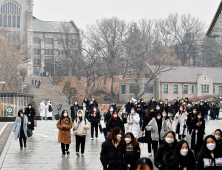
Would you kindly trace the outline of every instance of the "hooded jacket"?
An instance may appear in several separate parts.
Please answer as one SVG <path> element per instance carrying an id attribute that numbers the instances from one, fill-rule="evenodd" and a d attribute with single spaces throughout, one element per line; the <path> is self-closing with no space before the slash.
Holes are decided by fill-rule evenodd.
<path id="1" fill-rule="evenodd" d="M 16 118 L 13 128 L 14 133 L 15 131 L 14 138 L 16 141 L 18 137 L 19 139 L 19 135 L 21 127 L 21 126 L 23 126 L 24 133 L 26 137 L 27 138 L 28 138 L 27 133 L 27 131 L 28 119 L 26 115 L 24 115 L 23 117 L 24 121 L 23 119 L 23 125 L 22 125 L 21 124 L 21 117 L 16 117 Z"/>
<path id="2" fill-rule="evenodd" d="M 125 131 L 126 129 L 126 133 L 129 132 L 133 133 L 134 137 L 137 138 L 139 137 L 140 126 L 139 121 L 140 123 L 140 119 L 139 114 L 135 113 L 133 117 L 133 118 L 132 120 L 132 116 L 129 114 L 127 118 L 127 123 L 128 123 L 127 125 Z M 130 122 L 134 123 L 131 125 L 129 123 Z"/>
<path id="3" fill-rule="evenodd" d="M 45 117 L 45 111 L 46 107 L 43 101 L 40 103 L 39 109 L 40 107 L 44 110 L 41 110 L 43 111 L 39 110 L 40 112 L 40 116 Z"/>
<path id="4" fill-rule="evenodd" d="M 79 112 L 80 111 L 81 111 L 82 115 L 82 119 L 80 124 L 77 123 L 80 122 L 80 119 L 78 115 L 77 116 L 78 117 L 74 120 L 73 124 L 75 125 L 73 127 L 75 131 L 74 130 L 75 135 L 81 136 L 85 136 L 87 135 L 87 131 L 90 127 L 90 124 L 88 120 L 84 117 L 84 113 L 83 110 L 79 110 L 78 109 L 77 115 Z"/>

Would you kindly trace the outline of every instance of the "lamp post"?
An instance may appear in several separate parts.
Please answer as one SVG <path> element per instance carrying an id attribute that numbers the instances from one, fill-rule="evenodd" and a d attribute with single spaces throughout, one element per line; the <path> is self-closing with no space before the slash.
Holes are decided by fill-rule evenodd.
<path id="1" fill-rule="evenodd" d="M 23 92 L 23 87 L 26 87 L 28 85 L 22 85 L 22 94 Z"/>

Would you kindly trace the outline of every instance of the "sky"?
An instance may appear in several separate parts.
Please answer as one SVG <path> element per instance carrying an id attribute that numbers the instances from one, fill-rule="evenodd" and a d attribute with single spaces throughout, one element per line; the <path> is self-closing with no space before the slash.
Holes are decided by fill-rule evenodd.
<path id="1" fill-rule="evenodd" d="M 126 21 L 137 21 L 144 18 L 151 19 L 163 19 L 167 17 L 169 13 L 173 13 L 184 14 L 190 13 L 192 16 L 197 17 L 206 24 L 206 30 L 208 29 L 219 5 L 222 0 L 34 0 L 34 8 L 33 15 L 37 18 L 44 21 L 68 21 L 72 20 L 76 25 L 79 29 L 86 30 L 87 25 L 94 24 L 97 19 L 106 18 L 110 17 L 115 16 Z"/>

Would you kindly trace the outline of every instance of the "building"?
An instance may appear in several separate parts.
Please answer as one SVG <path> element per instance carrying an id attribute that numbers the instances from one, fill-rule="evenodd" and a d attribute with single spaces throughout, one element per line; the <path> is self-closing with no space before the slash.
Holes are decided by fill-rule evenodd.
<path id="1" fill-rule="evenodd" d="M 198 96 L 217 95 L 222 95 L 222 67 L 196 67 L 174 66 L 171 70 L 164 72 L 160 74 L 155 78 L 147 85 L 145 84 L 149 79 L 155 71 L 156 66 L 149 66 L 148 63 L 146 69 L 142 72 L 139 79 L 139 94 L 141 94 L 144 90 L 144 94 L 142 96 L 145 100 L 149 100 L 153 97 L 157 99 L 162 99 L 166 101 L 170 101 L 179 97 L 181 98 Z M 134 96 L 135 80 L 130 78 L 120 80 L 120 101 L 125 101 Z M 164 67 L 165 70 L 167 70 L 171 67 Z"/>
<path id="2" fill-rule="evenodd" d="M 73 35 L 77 35 L 74 37 L 78 37 L 79 31 L 73 21 L 67 22 L 42 21 L 33 16 L 33 0 L 0 0 L 0 28 L 7 28 L 8 32 L 7 35 L 7 39 L 14 41 L 21 41 L 25 42 L 25 45 L 28 50 L 29 60 L 23 67 L 26 68 L 26 74 L 29 75 L 33 74 L 39 76 L 37 75 L 42 75 L 46 74 L 44 67 L 47 62 L 52 62 L 57 61 L 64 57 L 66 53 L 63 47 L 63 42 L 67 40 L 60 38 L 64 31 L 60 28 L 64 25 L 70 28 L 68 34 Z M 2 35 L 1 38 L 5 38 Z"/>

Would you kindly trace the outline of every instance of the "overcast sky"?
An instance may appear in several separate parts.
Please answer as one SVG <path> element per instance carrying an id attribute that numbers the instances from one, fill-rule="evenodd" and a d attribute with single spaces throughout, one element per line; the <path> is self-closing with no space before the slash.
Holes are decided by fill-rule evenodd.
<path id="1" fill-rule="evenodd" d="M 136 21 L 143 18 L 154 19 L 165 18 L 169 13 L 173 13 L 177 12 L 180 14 L 186 13 L 190 13 L 192 16 L 199 17 L 202 21 L 206 23 L 206 28 L 208 28 L 214 16 L 219 5 L 221 0 L 34 0 L 34 16 L 41 20 L 48 21 L 68 21 L 73 20 L 78 28 L 85 30 L 87 25 L 94 24 L 96 19 L 100 19 L 104 17 L 109 17 L 116 16 L 127 21 Z"/>

